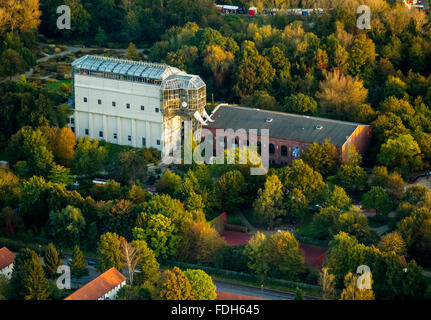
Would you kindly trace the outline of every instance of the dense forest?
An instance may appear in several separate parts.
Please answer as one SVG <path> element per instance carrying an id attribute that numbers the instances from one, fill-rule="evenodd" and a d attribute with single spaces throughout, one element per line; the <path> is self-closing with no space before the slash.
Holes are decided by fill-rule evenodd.
<path id="1" fill-rule="evenodd" d="M 51 241 L 61 248 L 75 248 L 74 255 L 83 257 L 78 247 L 99 255 L 99 270 L 104 271 L 113 266 L 121 267 L 121 248 L 129 243 L 148 258 L 139 267 L 144 274 L 128 292 L 132 297 L 149 298 L 148 291 L 159 299 L 164 277 L 185 279 L 178 269 L 159 278 L 158 262 L 174 261 L 255 275 L 262 285 L 269 277 L 324 287 L 323 298 L 333 298 L 345 287 L 341 298 L 348 298 L 349 283 L 355 283 L 354 273 L 358 265 L 365 263 L 373 269 L 374 292 L 362 292 L 364 298 L 389 299 L 422 299 L 431 297 L 420 266 L 431 267 L 431 193 L 426 187 L 405 185 L 410 177 L 431 167 L 431 33 L 428 16 L 420 10 L 409 10 L 396 1 L 373 0 L 329 1 L 224 1 L 245 7 L 253 4 L 260 8 L 323 7 L 325 14 L 307 17 L 283 15 L 250 17 L 218 14 L 209 0 L 40 0 L 3 0 L 0 9 L 0 104 L 0 154 L 9 161 L 10 169 L 0 168 L 0 232 L 2 236 L 28 244 Z M 250 176 L 248 165 L 209 166 L 197 165 L 175 167 L 149 174 L 147 164 L 157 162 L 160 155 L 153 149 L 134 150 L 84 138 L 78 140 L 66 125 L 70 110 L 63 104 L 72 92 L 66 84 L 54 93 L 41 84 L 21 77 L 16 81 L 7 81 L 36 66 L 39 50 L 38 43 L 55 42 L 72 46 L 127 47 L 131 41 L 146 51 L 136 59 L 167 63 L 205 79 L 209 99 L 254 107 L 373 124 L 373 148 L 364 159 L 352 147 L 347 161 L 342 162 L 330 141 L 313 145 L 288 167 L 273 167 L 265 177 Z M 266 236 L 258 232 L 246 246 L 229 246 L 213 227 L 220 213 L 227 212 L 228 221 L 234 223 L 236 213 L 242 211 L 257 226 L 265 228 L 288 224 L 297 227 L 295 235 L 287 232 Z M 329 244 L 327 268 L 316 270 L 307 266 L 296 236 Z M 359 30 L 356 26 L 356 7 L 363 2 L 372 8 L 372 30 Z M 72 12 L 72 30 L 58 30 L 56 7 L 63 4 L 70 5 Z M 353 203 L 376 210 L 376 219 L 370 220 Z M 105 186 L 94 186 L 92 179 L 102 174 L 110 178 Z M 388 226 L 387 234 L 379 236 L 370 224 Z M 23 251 L 18 261 L 37 260 L 31 252 Z M 10 284 L 18 296 L 21 285 L 15 275 Z M 401 257 L 406 257 L 409 272 L 404 275 Z M 153 195 L 146 190 L 150 184 L 159 194 Z M 80 187 L 72 188 L 76 177 Z M 363 166 L 372 168 L 368 175 Z"/>

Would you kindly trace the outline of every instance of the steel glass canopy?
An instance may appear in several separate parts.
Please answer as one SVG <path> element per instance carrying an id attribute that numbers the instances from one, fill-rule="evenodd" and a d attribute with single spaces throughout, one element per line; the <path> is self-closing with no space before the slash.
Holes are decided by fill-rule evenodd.
<path id="1" fill-rule="evenodd" d="M 80 70 L 114 74 L 125 77 L 130 81 L 135 81 L 134 77 L 150 80 L 159 80 L 155 83 L 162 85 L 163 89 L 199 89 L 205 86 L 205 84 L 200 77 L 186 74 L 186 73 L 174 67 L 162 64 L 155 63 L 141 62 L 107 57 L 86 55 L 74 61 L 72 65 L 75 70 L 79 69 Z"/>

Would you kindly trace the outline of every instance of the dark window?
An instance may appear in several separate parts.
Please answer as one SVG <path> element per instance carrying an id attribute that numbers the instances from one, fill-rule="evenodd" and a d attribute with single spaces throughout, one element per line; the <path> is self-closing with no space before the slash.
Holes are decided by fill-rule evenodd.
<path id="1" fill-rule="evenodd" d="M 116 102 L 113 101 L 112 104 L 113 107 L 116 107 Z"/>
<path id="2" fill-rule="evenodd" d="M 76 123 L 75 122 L 74 118 L 72 118 L 70 119 L 71 123 L 72 124 Z"/>
<path id="3" fill-rule="evenodd" d="M 84 97 L 83 100 L 85 102 L 87 102 L 87 97 Z"/>
<path id="4" fill-rule="evenodd" d="M 117 139 L 117 133 L 114 133 L 113 135 L 114 139 Z"/>
<path id="5" fill-rule="evenodd" d="M 157 145 L 160 145 L 161 143 L 161 141 L 159 140 L 157 140 Z"/>
<path id="6" fill-rule="evenodd" d="M 89 135 L 89 129 L 85 129 L 85 135 Z"/>
<path id="7" fill-rule="evenodd" d="M 288 150 L 286 146 L 282 146 L 281 149 L 281 156 L 283 156 L 287 157 L 288 153 Z"/>
<path id="8" fill-rule="evenodd" d="M 71 129 L 74 134 L 75 132 L 75 128 L 73 126 Z"/>
<path id="9" fill-rule="evenodd" d="M 275 146 L 272 144 L 270 144 L 269 147 L 269 153 L 271 154 L 275 154 Z"/>
<path id="10" fill-rule="evenodd" d="M 126 108 L 129 109 L 130 109 L 130 104 L 126 104 Z"/>
<path id="11" fill-rule="evenodd" d="M 103 131 L 99 131 L 99 137 L 103 138 Z"/>
<path id="12" fill-rule="evenodd" d="M 132 141 L 132 136 L 129 135 L 128 137 L 128 141 Z"/>
<path id="13" fill-rule="evenodd" d="M 102 104 L 102 100 L 99 99 L 98 102 L 99 106 L 100 105 Z"/>
<path id="14" fill-rule="evenodd" d="M 141 111 L 144 111 L 145 110 L 145 106 L 141 106 Z"/>
<path id="15" fill-rule="evenodd" d="M 158 113 L 159 113 L 159 108 L 155 108 L 155 112 Z"/>
<path id="16" fill-rule="evenodd" d="M 146 138 L 142 138 L 142 143 L 143 147 L 146 147 Z"/>

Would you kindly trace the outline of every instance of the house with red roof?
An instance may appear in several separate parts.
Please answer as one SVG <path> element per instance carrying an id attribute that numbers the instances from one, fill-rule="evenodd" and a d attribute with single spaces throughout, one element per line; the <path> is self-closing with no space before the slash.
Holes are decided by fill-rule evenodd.
<path id="1" fill-rule="evenodd" d="M 0 277 L 4 276 L 9 279 L 10 279 L 13 271 L 14 262 L 15 260 L 15 256 L 10 250 L 5 247 L 4 247 L 0 249 Z"/>
<path id="2" fill-rule="evenodd" d="M 119 272 L 116 268 L 112 268 L 98 277 L 76 291 L 64 300 L 116 300 L 118 292 L 126 283 L 126 277 Z"/>

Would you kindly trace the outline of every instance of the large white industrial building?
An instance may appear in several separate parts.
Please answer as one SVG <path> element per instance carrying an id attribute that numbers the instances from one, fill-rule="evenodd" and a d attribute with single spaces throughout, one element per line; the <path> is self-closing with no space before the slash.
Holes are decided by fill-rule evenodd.
<path id="1" fill-rule="evenodd" d="M 139 148 L 144 147 L 153 147 L 163 152 L 181 136 L 182 122 L 190 118 L 199 127 L 200 115 L 205 116 L 206 94 L 206 86 L 199 76 L 187 74 L 176 68 L 161 64 L 150 63 L 87 55 L 73 62 L 73 100 L 74 114 L 70 121 L 70 126 L 78 138 L 87 136 L 93 139 L 106 140 L 107 142 Z"/>

